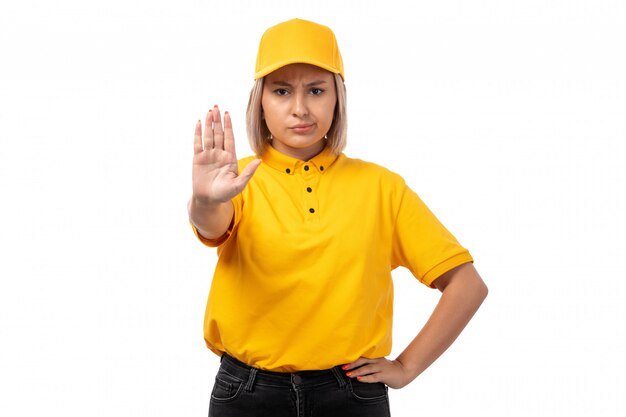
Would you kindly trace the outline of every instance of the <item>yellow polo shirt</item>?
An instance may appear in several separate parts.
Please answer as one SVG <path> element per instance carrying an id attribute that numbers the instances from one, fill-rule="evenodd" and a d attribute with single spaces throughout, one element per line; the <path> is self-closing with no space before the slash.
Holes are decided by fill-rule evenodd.
<path id="1" fill-rule="evenodd" d="M 408 268 L 417 279 L 428 286 L 443 273 L 472 259 L 469 253 L 437 219 L 401 177 L 380 166 L 341 155 L 337 158 L 327 150 L 306 162 L 289 157 L 270 147 L 262 157 L 263 162 L 242 193 L 233 199 L 234 218 L 228 233 L 216 240 L 207 240 L 194 230 L 200 240 L 208 246 L 218 247 L 218 258 L 205 314 L 204 335 L 207 346 L 218 355 L 226 352 L 243 362 L 262 369 L 283 372 L 325 369 L 353 361 L 360 357 L 383 357 L 391 354 L 393 291 L 391 271 L 400 265 Z M 249 156 L 238 163 L 240 170 L 254 158 Z"/>

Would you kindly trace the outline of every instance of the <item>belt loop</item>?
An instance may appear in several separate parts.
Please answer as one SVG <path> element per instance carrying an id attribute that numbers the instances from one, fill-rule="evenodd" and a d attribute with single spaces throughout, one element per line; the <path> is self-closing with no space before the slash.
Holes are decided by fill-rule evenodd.
<path id="1" fill-rule="evenodd" d="M 251 392 L 252 390 L 256 375 L 259 369 L 252 367 L 250 369 L 249 377 L 244 389 L 245 389 L 246 392 Z"/>
<path id="2" fill-rule="evenodd" d="M 343 388 L 347 385 L 345 380 L 341 372 L 342 371 L 339 371 L 338 367 L 333 367 L 332 370 L 333 375 L 335 376 L 339 384 L 340 389 L 341 388 Z"/>

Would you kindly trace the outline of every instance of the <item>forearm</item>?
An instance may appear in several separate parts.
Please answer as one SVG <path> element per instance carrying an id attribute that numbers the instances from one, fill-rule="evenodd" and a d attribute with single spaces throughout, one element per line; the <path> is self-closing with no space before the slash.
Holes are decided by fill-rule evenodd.
<path id="1" fill-rule="evenodd" d="M 487 295 L 488 289 L 474 268 L 472 264 L 465 264 L 450 272 L 448 276 L 441 276 L 441 287 L 435 283 L 442 291 L 441 298 L 425 326 L 397 359 L 408 372 L 410 380 L 414 379 L 430 366 L 457 338 L 478 309 Z"/>
<path id="2" fill-rule="evenodd" d="M 189 218 L 192 224 L 197 228 L 199 233 L 204 237 L 208 239 L 216 239 L 225 234 L 231 222 L 234 214 L 234 209 L 232 200 L 224 203 L 208 204 L 202 202 L 192 196 L 188 204 L 188 208 Z"/>

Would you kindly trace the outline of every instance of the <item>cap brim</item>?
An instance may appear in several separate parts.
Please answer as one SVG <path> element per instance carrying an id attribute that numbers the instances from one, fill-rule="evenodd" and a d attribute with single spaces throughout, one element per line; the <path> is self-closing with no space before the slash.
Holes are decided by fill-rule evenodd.
<path id="1" fill-rule="evenodd" d="M 313 65 L 326 70 L 330 72 L 335 74 L 339 74 L 343 80 L 343 75 L 339 69 L 329 66 L 318 61 L 310 60 L 292 59 L 284 60 L 274 64 L 270 65 L 255 73 L 254 78 L 255 80 L 263 77 L 285 66 L 292 64 L 301 63 Z"/>

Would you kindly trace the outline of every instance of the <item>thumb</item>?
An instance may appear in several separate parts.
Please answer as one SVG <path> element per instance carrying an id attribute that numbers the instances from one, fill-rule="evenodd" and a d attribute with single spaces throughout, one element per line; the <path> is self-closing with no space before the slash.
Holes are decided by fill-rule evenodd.
<path id="1" fill-rule="evenodd" d="M 245 187 L 252 177 L 261 163 L 261 159 L 255 159 L 247 165 L 237 177 L 237 185 L 241 190 Z"/>

